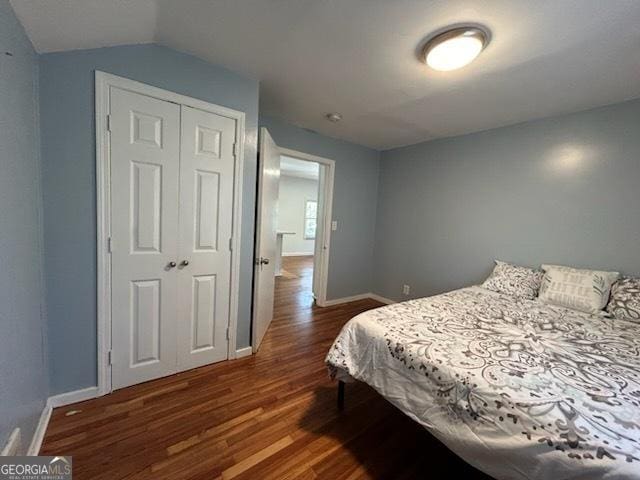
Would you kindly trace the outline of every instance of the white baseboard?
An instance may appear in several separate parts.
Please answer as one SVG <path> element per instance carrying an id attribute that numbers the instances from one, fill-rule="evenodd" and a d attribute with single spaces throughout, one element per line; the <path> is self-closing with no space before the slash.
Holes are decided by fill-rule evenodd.
<path id="1" fill-rule="evenodd" d="M 327 300 L 322 304 L 318 305 L 322 307 L 327 307 L 347 303 L 357 301 L 365 299 L 372 299 L 380 302 L 386 304 L 391 304 L 396 302 L 392 300 L 373 293 L 365 293 L 331 300 Z"/>
<path id="2" fill-rule="evenodd" d="M 27 452 L 27 456 L 38 456 L 44 439 L 44 438 L 50 419 L 52 411 L 52 408 L 48 401 L 47 401 L 41 415 Z"/>
<path id="3" fill-rule="evenodd" d="M 314 252 L 286 252 L 288 253 L 283 252 L 282 255 L 283 257 L 302 256 L 313 256 L 314 254 Z"/>
<path id="4" fill-rule="evenodd" d="M 387 298 L 376 294 L 374 293 L 369 293 L 369 298 L 380 302 L 386 304 L 392 304 L 397 302 L 395 301 Z"/>
<path id="5" fill-rule="evenodd" d="M 94 386 L 53 396 L 49 398 L 48 403 L 50 407 L 55 408 L 91 399 L 99 396 L 99 390 L 97 386 Z"/>
<path id="6" fill-rule="evenodd" d="M 237 349 L 235 358 L 237 359 L 249 356 L 253 353 L 252 347 L 248 346 L 240 349 Z"/>
<path id="7" fill-rule="evenodd" d="M 21 432 L 20 428 L 15 428 L 11 433 L 7 441 L 0 454 L 0 456 L 13 456 L 17 455 L 20 451 L 21 445 Z"/>
<path id="8" fill-rule="evenodd" d="M 98 386 L 94 386 L 49 397 L 42 412 L 37 426 L 27 452 L 27 456 L 38 456 L 49 423 L 53 408 L 64 406 L 94 398 L 99 396 Z"/>
<path id="9" fill-rule="evenodd" d="M 320 307 L 327 307 L 341 304 L 346 303 L 357 301 L 369 298 L 369 293 L 365 293 L 356 295 L 336 299 L 326 300 Z"/>

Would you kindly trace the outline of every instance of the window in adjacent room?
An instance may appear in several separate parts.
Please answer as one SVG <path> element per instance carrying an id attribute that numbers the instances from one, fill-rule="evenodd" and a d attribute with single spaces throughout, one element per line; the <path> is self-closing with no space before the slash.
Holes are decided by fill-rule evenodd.
<path id="1" fill-rule="evenodd" d="M 315 239 L 316 234 L 317 216 L 317 200 L 307 200 L 305 203 L 304 233 L 304 239 Z"/>

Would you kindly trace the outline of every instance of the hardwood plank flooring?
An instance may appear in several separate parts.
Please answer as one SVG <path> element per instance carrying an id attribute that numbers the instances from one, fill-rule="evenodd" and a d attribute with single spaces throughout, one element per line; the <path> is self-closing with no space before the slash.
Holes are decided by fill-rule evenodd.
<path id="1" fill-rule="evenodd" d="M 424 430 L 364 384 L 347 385 L 345 411 L 339 412 L 336 407 L 336 384 L 329 379 L 323 362 L 330 345 L 344 323 L 357 314 L 380 305 L 371 299 L 325 308 L 314 307 L 311 294 L 312 257 L 284 257 L 283 265 L 288 274 L 277 279 L 274 320 L 257 355 L 238 360 L 227 361 L 123 389 L 100 398 L 55 409 L 41 451 L 42 455 L 73 455 L 74 479 L 346 479 L 386 479 L 441 478 L 445 475 L 467 478 L 487 478 L 460 460 Z"/>

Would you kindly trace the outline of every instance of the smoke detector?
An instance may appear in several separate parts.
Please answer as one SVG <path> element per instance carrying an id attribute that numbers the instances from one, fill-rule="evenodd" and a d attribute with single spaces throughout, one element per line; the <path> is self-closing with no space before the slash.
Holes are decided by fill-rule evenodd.
<path id="1" fill-rule="evenodd" d="M 342 120 L 342 115 L 339 113 L 337 113 L 333 112 L 335 113 L 330 113 L 326 114 L 326 119 L 333 123 L 336 123 Z"/>

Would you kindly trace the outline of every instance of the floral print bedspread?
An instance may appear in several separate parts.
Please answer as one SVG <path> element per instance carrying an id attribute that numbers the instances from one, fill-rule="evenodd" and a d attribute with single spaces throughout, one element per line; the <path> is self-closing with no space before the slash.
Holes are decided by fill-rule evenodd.
<path id="1" fill-rule="evenodd" d="M 640 324 L 583 313 L 530 300 L 497 294 L 478 287 L 472 287 L 436 296 L 390 305 L 360 314 L 346 324 L 325 358 L 331 374 L 343 380 L 351 378 L 366 382 L 413 419 L 420 423 L 466 461 L 498 479 L 640 479 Z"/>

